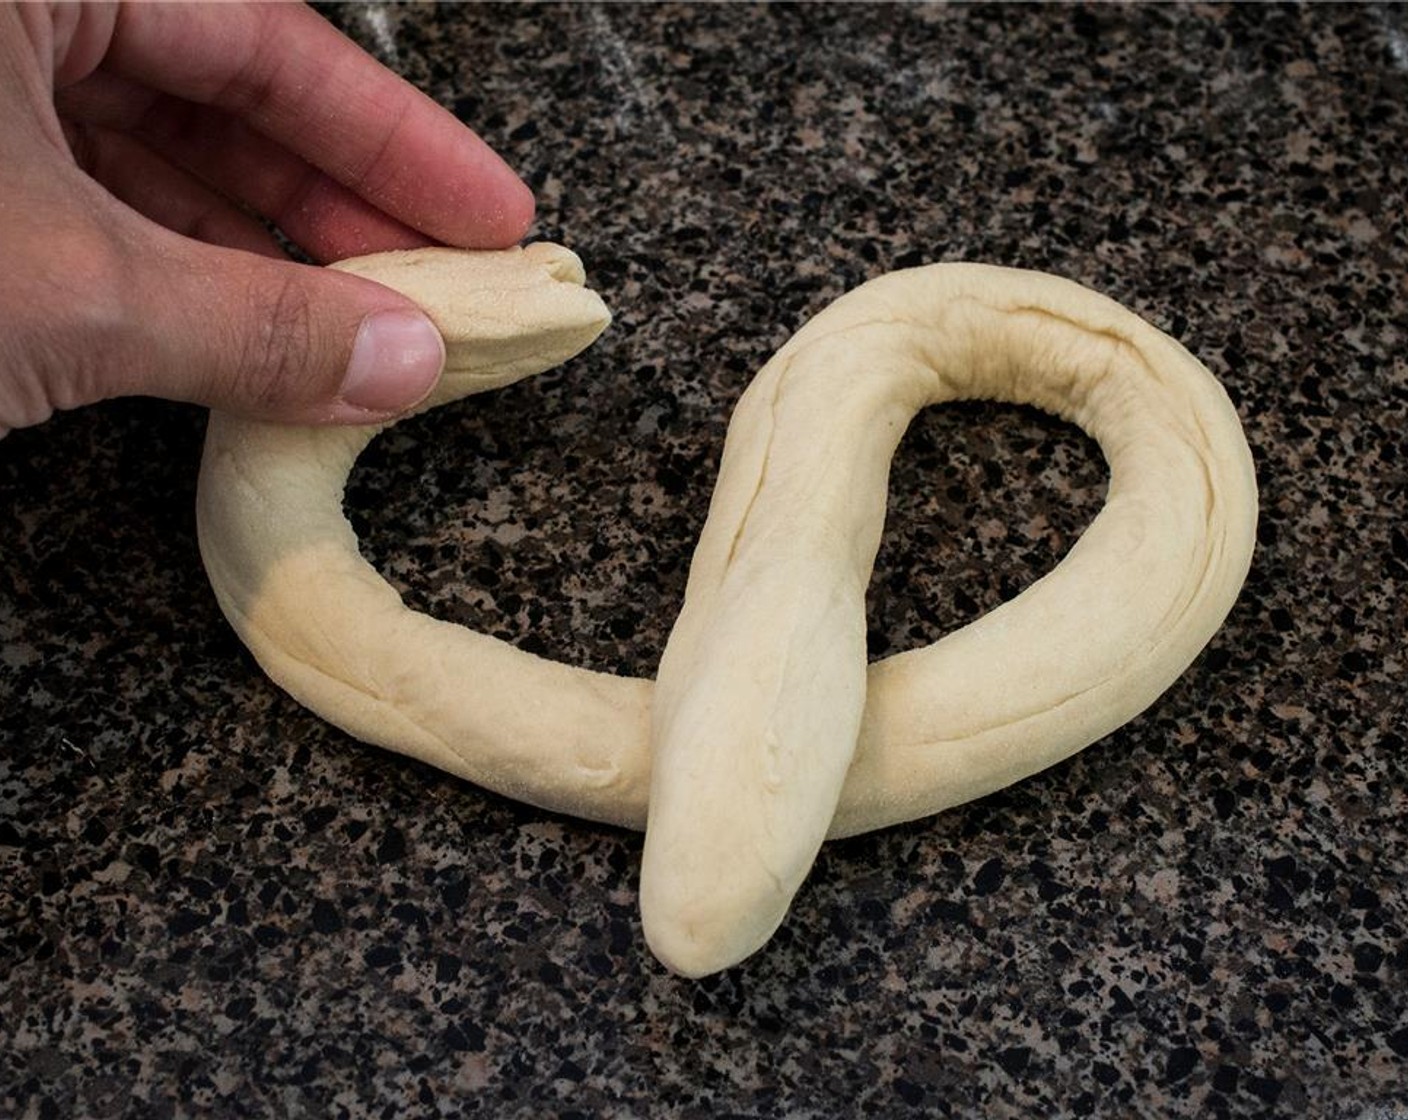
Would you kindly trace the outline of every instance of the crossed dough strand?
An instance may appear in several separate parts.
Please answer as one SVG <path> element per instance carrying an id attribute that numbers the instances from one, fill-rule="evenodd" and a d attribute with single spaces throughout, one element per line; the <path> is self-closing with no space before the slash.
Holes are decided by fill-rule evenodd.
<path id="1" fill-rule="evenodd" d="M 1021 780 L 1104 736 L 1150 705 L 1187 667 L 1222 623 L 1246 575 L 1254 542 L 1257 501 L 1252 461 L 1234 408 L 1211 374 L 1178 344 L 1114 302 L 1058 277 L 976 264 L 941 264 L 880 276 L 836 301 L 805 325 L 758 374 L 733 413 L 712 505 L 692 563 L 685 601 L 662 659 L 658 685 L 569 667 L 410 610 L 361 556 L 340 505 L 347 474 L 378 428 L 288 428 L 212 413 L 197 498 L 201 553 L 222 610 L 272 679 L 302 703 L 351 734 L 543 808 L 634 828 L 647 827 L 641 905 L 648 943 L 668 967 L 692 976 L 733 965 L 763 944 L 781 921 L 821 842 L 926 816 Z M 1104 507 L 1059 565 L 1015 598 L 934 644 L 865 666 L 864 596 L 883 521 L 889 461 L 911 416 L 926 405 L 973 397 L 1032 404 L 1079 424 L 1100 444 L 1112 474 Z M 370 256 L 339 265 L 403 291 L 425 308 L 447 339 L 447 373 L 425 408 L 553 367 L 589 345 L 610 319 L 570 251 L 542 244 L 490 254 L 438 249 Z"/>

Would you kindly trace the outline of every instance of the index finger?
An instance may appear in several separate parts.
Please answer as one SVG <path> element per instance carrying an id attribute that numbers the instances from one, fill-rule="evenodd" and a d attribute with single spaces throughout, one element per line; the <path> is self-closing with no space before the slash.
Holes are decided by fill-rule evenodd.
<path id="1" fill-rule="evenodd" d="M 533 218 L 533 197 L 524 183 L 486 143 L 441 106 L 382 66 L 311 10 L 299 5 L 123 4 L 104 64 L 115 72 L 181 98 L 228 110 L 398 220 L 438 240 L 463 247 L 496 248 L 517 243 Z"/>

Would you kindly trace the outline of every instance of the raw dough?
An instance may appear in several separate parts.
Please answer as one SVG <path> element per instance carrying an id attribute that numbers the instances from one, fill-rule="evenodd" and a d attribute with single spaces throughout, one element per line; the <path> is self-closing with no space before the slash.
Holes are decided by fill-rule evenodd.
<path id="1" fill-rule="evenodd" d="M 654 694 L 655 775 L 651 774 L 652 683 L 570 668 L 412 611 L 362 558 L 340 503 L 353 460 L 379 429 L 289 428 L 212 414 L 197 500 L 201 551 L 221 608 L 269 675 L 297 699 L 349 733 L 544 808 L 635 828 L 648 826 L 642 880 L 642 914 L 651 949 L 675 971 L 698 976 L 730 966 L 762 945 L 777 926 L 825 836 L 846 836 L 929 815 L 1036 773 L 1107 734 L 1151 704 L 1185 669 L 1224 620 L 1249 568 L 1258 505 L 1252 463 L 1234 408 L 1211 374 L 1177 343 L 1108 299 L 1054 276 L 981 265 L 943 264 L 889 274 L 856 289 L 817 315 L 768 362 L 737 405 L 719 478 Z M 1077 423 L 1099 441 L 1112 471 L 1106 504 L 1063 562 L 1019 596 L 933 645 L 865 666 L 863 596 L 882 525 L 889 460 L 910 417 L 927 405 L 966 397 L 1030 403 Z M 427 250 L 362 258 L 339 265 L 403 291 L 423 305 L 447 338 L 448 372 L 424 408 L 551 368 L 591 343 L 609 319 L 570 251 L 542 244 L 498 253 Z"/>

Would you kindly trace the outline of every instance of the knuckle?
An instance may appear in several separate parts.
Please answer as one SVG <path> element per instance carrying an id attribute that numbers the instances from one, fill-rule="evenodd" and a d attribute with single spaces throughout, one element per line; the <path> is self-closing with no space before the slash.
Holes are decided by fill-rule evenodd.
<path id="1" fill-rule="evenodd" d="M 258 293 L 253 301 L 255 322 L 251 326 L 240 362 L 231 374 L 241 380 L 242 395 L 250 406 L 259 410 L 268 410 L 289 399 L 306 399 L 316 391 L 316 340 L 313 302 L 305 286 L 294 276 L 283 276 L 270 289 Z"/>

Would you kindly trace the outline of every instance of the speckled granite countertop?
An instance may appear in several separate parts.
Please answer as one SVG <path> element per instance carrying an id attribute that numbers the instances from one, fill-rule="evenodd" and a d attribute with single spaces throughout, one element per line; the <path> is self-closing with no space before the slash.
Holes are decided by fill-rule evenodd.
<path id="1" fill-rule="evenodd" d="M 698 984 L 673 979 L 648 956 L 635 914 L 639 837 L 544 814 L 347 740 L 267 685 L 220 618 L 197 561 L 191 502 L 204 418 L 191 408 L 131 401 L 72 413 L 0 443 L 0 724 L 0 1116 L 1224 1116 L 1408 1117 L 1408 768 L 1404 706 L 1408 467 L 1408 21 L 1402 8 L 583 7 L 339 9 L 333 19 L 484 132 L 530 179 L 542 201 L 538 232 L 576 247 L 618 319 L 596 348 L 561 371 L 405 425 L 375 444 L 353 477 L 348 500 L 368 553 L 416 605 L 585 666 L 650 675 L 674 614 L 732 402 L 764 358 L 810 313 L 866 277 L 906 263 L 963 258 L 1049 269 L 1105 291 L 1179 337 L 1223 379 L 1243 415 L 1264 488 L 1260 548 L 1240 605 L 1202 658 L 1151 711 L 1066 765 L 940 818 L 827 847 L 777 940 L 741 968 Z M 1085 437 L 1032 411 L 974 404 L 923 414 L 902 444 L 870 607 L 874 653 L 923 644 L 1003 600 L 1056 562 L 1100 506 L 1104 470 Z"/>

